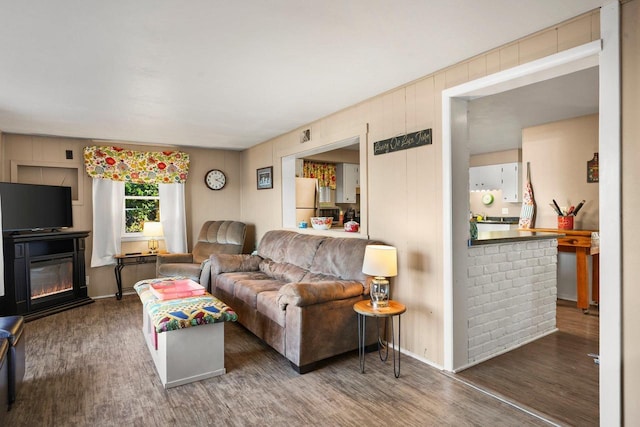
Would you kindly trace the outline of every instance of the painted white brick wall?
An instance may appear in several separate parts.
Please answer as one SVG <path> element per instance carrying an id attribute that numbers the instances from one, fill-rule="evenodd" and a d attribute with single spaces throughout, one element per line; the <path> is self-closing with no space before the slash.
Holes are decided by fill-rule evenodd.
<path id="1" fill-rule="evenodd" d="M 471 363 L 488 358 L 532 340 L 542 337 L 556 328 L 557 256 L 557 240 L 550 239 L 500 244 L 473 246 L 468 249 L 467 298 L 468 332 L 468 362 Z"/>

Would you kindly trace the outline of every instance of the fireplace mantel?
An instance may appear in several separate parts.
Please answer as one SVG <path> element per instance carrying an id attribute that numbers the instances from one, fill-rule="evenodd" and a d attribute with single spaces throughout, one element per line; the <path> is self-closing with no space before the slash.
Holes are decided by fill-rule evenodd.
<path id="1" fill-rule="evenodd" d="M 85 238 L 89 235 L 89 231 L 65 231 L 61 232 L 36 232 L 17 234 L 7 234 L 3 235 L 5 280 L 5 295 L 2 302 L 0 314 L 5 315 L 23 315 L 27 321 L 93 302 L 88 296 L 85 275 Z M 44 260 L 50 260 L 54 263 L 58 260 L 72 260 L 73 287 L 66 291 L 54 293 L 45 297 L 32 298 L 31 285 L 32 276 L 31 272 L 32 264 L 40 263 Z"/>

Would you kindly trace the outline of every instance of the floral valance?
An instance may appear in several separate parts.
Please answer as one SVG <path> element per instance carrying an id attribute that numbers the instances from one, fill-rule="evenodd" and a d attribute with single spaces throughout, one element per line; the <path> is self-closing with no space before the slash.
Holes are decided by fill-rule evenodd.
<path id="1" fill-rule="evenodd" d="M 177 151 L 150 152 L 136 151 L 113 146 L 93 146 L 84 148 L 84 162 L 89 177 L 147 184 L 156 183 L 184 183 L 187 179 L 189 167 L 189 154 Z"/>
<path id="2" fill-rule="evenodd" d="M 308 178 L 317 178 L 319 187 L 329 187 L 332 189 L 336 189 L 336 165 L 332 163 L 321 163 L 319 162 L 303 161 L 303 177 Z"/>

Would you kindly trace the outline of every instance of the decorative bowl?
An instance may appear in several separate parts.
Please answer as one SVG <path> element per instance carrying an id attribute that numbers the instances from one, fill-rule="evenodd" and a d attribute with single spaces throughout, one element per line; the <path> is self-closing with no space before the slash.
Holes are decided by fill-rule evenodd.
<path id="1" fill-rule="evenodd" d="M 359 224 L 357 222 L 353 221 L 349 221 L 345 223 L 344 224 L 344 230 L 347 232 L 358 232 L 359 228 Z"/>
<path id="2" fill-rule="evenodd" d="M 332 225 L 333 217 L 311 217 L 311 224 L 314 229 L 325 230 L 326 230 L 330 229 Z"/>

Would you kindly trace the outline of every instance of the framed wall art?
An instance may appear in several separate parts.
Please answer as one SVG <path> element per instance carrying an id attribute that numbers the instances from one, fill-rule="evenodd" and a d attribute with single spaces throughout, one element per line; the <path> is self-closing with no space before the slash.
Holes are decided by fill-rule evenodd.
<path id="1" fill-rule="evenodd" d="M 599 183 L 599 153 L 594 153 L 593 159 L 587 162 L 587 183 Z"/>
<path id="2" fill-rule="evenodd" d="M 257 190 L 266 189 L 273 189 L 273 166 L 266 167 L 257 169 Z"/>
<path id="3" fill-rule="evenodd" d="M 302 131 L 300 137 L 300 142 L 303 143 L 310 141 L 311 139 L 310 129 L 306 129 Z"/>

